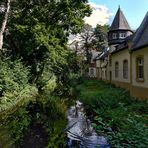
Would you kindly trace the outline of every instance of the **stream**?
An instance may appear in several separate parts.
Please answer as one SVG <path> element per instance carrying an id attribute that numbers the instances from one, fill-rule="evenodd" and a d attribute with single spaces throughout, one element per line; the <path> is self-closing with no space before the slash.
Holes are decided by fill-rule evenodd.
<path id="1" fill-rule="evenodd" d="M 71 106 L 67 113 L 68 122 L 67 129 L 67 136 L 68 138 L 67 143 L 67 147 L 70 148 L 78 147 L 81 148 L 97 148 L 95 147 L 104 148 L 110 148 L 109 144 L 108 144 L 107 140 L 104 136 L 100 136 L 96 133 L 94 129 L 91 125 L 91 121 L 89 120 L 85 114 L 83 105 L 81 102 L 77 101 L 76 102 L 75 106 Z"/>
<path id="2" fill-rule="evenodd" d="M 67 117 L 68 121 L 66 129 L 61 133 L 66 133 L 67 137 L 67 140 L 65 141 L 66 147 L 67 148 L 99 148 L 110 148 L 110 146 L 108 142 L 106 137 L 102 136 L 99 136 L 91 125 L 91 121 L 88 118 L 85 113 L 83 104 L 81 102 L 77 101 L 76 101 L 75 105 L 70 107 L 67 112 Z M 48 139 L 48 134 L 41 124 L 37 124 L 36 122 L 32 124 L 31 125 L 30 129 L 27 133 L 22 142 L 21 147 L 24 148 L 45 148 L 49 142 Z M 58 148 L 64 148 L 65 146 L 63 147 L 64 146 L 60 147 Z"/>

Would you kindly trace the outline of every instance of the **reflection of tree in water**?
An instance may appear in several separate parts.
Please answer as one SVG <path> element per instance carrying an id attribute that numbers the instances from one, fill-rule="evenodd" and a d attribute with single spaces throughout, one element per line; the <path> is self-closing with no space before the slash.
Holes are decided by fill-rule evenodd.
<path id="1" fill-rule="evenodd" d="M 68 139 L 67 142 L 67 146 L 68 148 L 87 147 L 104 146 L 104 148 L 109 148 L 109 146 L 105 137 L 101 136 L 98 136 L 97 134 L 91 125 L 91 121 L 88 119 L 87 118 L 84 112 L 84 109 L 82 103 L 78 101 L 77 100 L 75 106 L 72 106 L 68 111 L 68 116 L 67 114 L 68 122 L 67 135 Z"/>
<path id="2" fill-rule="evenodd" d="M 47 146 L 48 142 L 48 135 L 44 128 L 43 129 L 43 125 L 39 124 L 35 124 L 37 123 L 33 124 L 32 124 L 29 131 L 28 132 L 25 137 L 22 143 L 22 144 L 21 148 L 45 148 Z"/>

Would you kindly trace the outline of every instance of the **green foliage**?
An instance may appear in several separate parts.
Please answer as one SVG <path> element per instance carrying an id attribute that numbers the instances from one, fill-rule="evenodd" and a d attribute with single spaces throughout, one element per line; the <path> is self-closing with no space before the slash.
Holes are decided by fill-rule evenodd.
<path id="1" fill-rule="evenodd" d="M 121 148 L 127 147 L 131 148 L 135 147 L 138 148 L 142 148 L 147 146 L 148 144 L 148 129 L 146 125 L 145 127 L 145 125 L 141 123 L 136 121 L 134 118 L 135 117 L 132 117 L 128 119 L 128 124 L 132 125 L 126 130 L 121 131 L 117 133 L 114 135 L 112 135 L 108 136 L 111 143 L 113 145 L 116 147 Z"/>
<path id="2" fill-rule="evenodd" d="M 45 93 L 49 93 L 49 94 L 54 91 L 55 88 L 57 84 L 56 83 L 56 77 L 51 70 L 50 65 L 45 65 L 41 75 L 39 76 L 37 81 L 36 83 L 37 87 L 40 91 L 44 91 Z"/>
<path id="3" fill-rule="evenodd" d="M 96 47 L 102 51 L 104 48 L 105 47 L 107 47 L 107 34 L 109 27 L 108 25 L 103 25 L 103 26 L 98 24 L 95 29 L 94 31 L 94 35 L 96 39 L 95 41 Z"/>
<path id="4" fill-rule="evenodd" d="M 48 121 L 47 127 L 49 128 L 47 128 L 49 135 L 49 142 L 48 146 L 49 148 L 52 147 L 54 148 L 59 147 L 64 147 L 65 145 L 65 132 L 64 134 L 63 129 L 65 129 L 67 123 L 66 116 L 67 107 L 64 100 L 62 100 L 58 98 L 52 98 L 52 100 L 50 102 L 50 119 Z"/>
<path id="5" fill-rule="evenodd" d="M 4 119 L 6 120 L 1 120 L 0 129 L 1 133 L 0 131 L 0 147 L 13 147 L 15 143 L 16 144 L 20 143 L 24 136 L 24 134 L 28 128 L 29 125 L 31 121 L 31 117 L 29 116 L 28 112 L 25 107 L 20 107 L 19 109 L 6 119 L 8 120 Z"/>
<path id="6" fill-rule="evenodd" d="M 24 134 L 24 132 L 28 129 L 29 123 L 30 125 L 31 119 L 29 115 L 28 114 L 28 110 L 27 112 L 25 106 L 24 108 L 20 108 L 15 114 L 10 117 L 9 116 L 8 122 L 9 120 L 8 124 L 9 126 L 8 130 L 9 128 L 9 135 L 10 133 L 15 140 L 16 141 L 18 141 L 23 138 Z"/>
<path id="7" fill-rule="evenodd" d="M 67 122 L 66 118 L 67 104 L 65 99 L 60 99 L 59 97 L 49 96 L 49 94 L 43 93 L 41 93 L 38 97 L 36 103 L 35 101 L 33 105 L 30 104 L 31 110 L 33 110 L 32 114 L 32 118 L 34 121 L 34 123 L 37 123 L 42 125 L 46 130 L 48 134 L 48 136 L 47 138 L 49 142 L 47 147 L 63 147 L 65 143 L 65 133 L 62 131 L 65 129 Z"/>
<path id="8" fill-rule="evenodd" d="M 23 104 L 28 102 L 32 97 L 33 99 L 33 95 L 37 94 L 37 91 L 35 87 L 31 86 L 28 82 L 28 73 L 29 75 L 28 69 L 24 67 L 20 61 L 16 61 L 12 62 L 9 60 L 0 60 L 0 70 L 1 68 L 0 75 L 0 113 L 2 113 L 2 111 L 11 110 L 14 108 L 15 109 Z"/>
<path id="9" fill-rule="evenodd" d="M 59 71 L 67 64 L 67 58 L 68 54 L 66 45 L 68 40 L 67 38 L 70 33 L 78 33 L 84 24 L 83 18 L 90 15 L 91 11 L 89 5 L 87 4 L 88 0 L 69 0 L 59 1 L 51 0 L 53 1 L 38 0 L 40 1 L 32 0 L 28 1 L 24 0 L 16 0 L 11 3 L 11 13 L 9 18 L 7 27 L 10 32 L 6 35 L 5 46 L 10 52 L 6 53 L 14 59 L 17 57 L 22 59 L 27 66 L 30 66 L 31 70 L 32 77 L 31 78 L 32 82 L 35 82 L 42 73 L 45 65 L 51 64 L 50 65 L 53 73 L 57 76 Z"/>
<path id="10" fill-rule="evenodd" d="M 108 138 L 110 143 L 113 147 L 117 147 L 121 148 L 126 147 L 135 147 L 139 148 L 146 147 L 148 144 L 148 136 L 147 123 L 148 105 L 146 101 L 139 101 L 132 99 L 129 95 L 128 91 L 125 90 L 120 88 L 116 88 L 116 87 L 110 84 L 106 84 L 105 82 L 93 80 L 89 80 L 87 81 L 86 81 L 82 84 L 77 87 L 77 88 L 80 93 L 79 94 L 80 99 L 86 106 L 87 112 L 90 117 L 92 117 L 93 121 L 93 125 L 98 133 L 101 134 L 106 135 Z"/>
<path id="11" fill-rule="evenodd" d="M 0 134 L 0 138 L 1 144 L 0 142 L 0 147 L 12 147 L 13 144 L 16 143 L 20 142 L 24 135 L 24 133 L 27 129 L 31 121 L 30 117 L 27 111 L 26 110 L 26 106 L 31 100 L 35 99 L 35 98 L 37 94 L 37 89 L 33 86 L 28 83 L 29 77 L 29 69 L 24 67 L 21 61 L 19 60 L 12 61 L 8 59 L 4 60 L 0 59 L 0 69 L 1 67 L 0 76 L 0 118 L 1 122 L 0 126 L 0 130 L 2 134 Z"/>
<path id="12" fill-rule="evenodd" d="M 91 11 L 87 0 L 58 0 L 60 1 L 53 0 L 49 1 L 41 0 L 16 0 L 11 2 L 11 10 L 7 25 L 7 32 L 4 37 L 4 46 L 5 50 L 3 54 L 4 60 L 0 60 L 1 65 L 0 66 L 1 70 L 0 75 L 0 117 L 7 120 L 8 125 L 6 131 L 10 129 L 10 137 L 13 137 L 16 144 L 23 136 L 31 121 L 43 124 L 47 129 L 52 144 L 56 145 L 56 139 L 50 137 L 55 137 L 60 134 L 60 130 L 64 127 L 66 123 L 65 112 L 66 110 L 64 102 L 62 99 L 53 98 L 53 90 L 56 95 L 66 94 L 65 95 L 71 94 L 74 81 L 76 86 L 76 80 L 79 79 L 79 75 L 75 74 L 77 70 L 75 66 L 75 58 L 69 58 L 70 54 L 66 45 L 68 40 L 67 38 L 69 34 L 79 32 L 82 28 L 84 24 L 83 18 L 90 15 Z M 33 100 L 33 110 L 28 113 L 26 106 L 35 96 L 37 98 Z M 40 95 L 37 96 L 37 90 L 39 90 Z M 9 58 L 12 60 L 5 60 Z M 34 83 L 34 86 L 30 85 Z M 54 91 L 56 87 L 56 91 Z M 22 60 L 15 60 L 20 59 Z"/>

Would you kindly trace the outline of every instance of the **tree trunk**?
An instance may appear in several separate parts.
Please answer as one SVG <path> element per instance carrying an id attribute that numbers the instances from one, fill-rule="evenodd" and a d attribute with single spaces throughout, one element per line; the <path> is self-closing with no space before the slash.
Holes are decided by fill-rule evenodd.
<path id="1" fill-rule="evenodd" d="M 2 25 L 0 29 L 0 49 L 2 49 L 3 45 L 3 36 L 6 26 L 8 18 L 8 16 L 10 9 L 10 1 L 12 0 L 7 0 L 7 4 L 6 9 L 4 16 L 4 21 L 3 19 Z"/>

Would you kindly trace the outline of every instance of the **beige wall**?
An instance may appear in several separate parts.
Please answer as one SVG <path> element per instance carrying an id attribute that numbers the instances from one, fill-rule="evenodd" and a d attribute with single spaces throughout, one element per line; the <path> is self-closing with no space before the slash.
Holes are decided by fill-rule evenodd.
<path id="1" fill-rule="evenodd" d="M 98 59 L 96 63 L 97 71 L 97 78 L 99 79 L 106 80 L 107 78 L 107 70 L 106 66 L 104 67 L 102 67 L 102 64 L 107 65 L 107 61 L 104 62 L 101 58 L 99 61 Z"/>
<path id="2" fill-rule="evenodd" d="M 132 85 L 135 86 L 141 87 L 148 88 L 148 47 L 144 47 L 146 48 L 143 48 L 139 50 L 134 51 L 130 54 L 132 54 Z M 143 56 L 144 60 L 144 81 L 142 82 L 138 82 L 136 79 L 136 58 L 139 56 Z"/>
<path id="3" fill-rule="evenodd" d="M 130 94 L 134 97 L 144 99 L 148 99 L 148 47 L 147 47 L 137 50 L 130 53 L 128 49 L 125 49 L 119 52 L 112 54 L 111 53 L 112 58 L 112 62 L 111 67 L 109 63 L 108 64 L 107 67 L 108 68 L 101 68 L 101 64 L 104 63 L 100 60 L 97 61 L 97 68 L 98 78 L 104 80 L 108 80 L 109 82 L 111 78 L 111 83 L 112 83 L 119 87 L 125 88 L 129 90 L 130 90 Z M 143 56 L 144 60 L 144 81 L 142 82 L 137 81 L 136 78 L 136 58 L 140 56 Z M 124 79 L 123 76 L 123 62 L 124 60 L 128 60 L 128 79 Z M 119 73 L 118 78 L 115 78 L 115 62 L 118 61 L 119 65 Z M 107 79 L 105 76 L 105 69 L 107 72 Z M 110 79 L 110 71 L 112 76 Z M 108 63 L 109 62 L 109 58 L 108 59 Z"/>
<path id="4" fill-rule="evenodd" d="M 112 57 L 112 66 L 110 67 L 110 71 L 112 71 L 112 80 L 115 81 L 130 83 L 130 54 L 128 49 L 125 49 L 121 51 L 113 54 L 111 55 Z M 124 60 L 128 60 L 128 77 L 127 79 L 123 78 L 123 62 Z M 118 76 L 116 79 L 115 75 L 115 62 L 118 62 L 119 63 L 119 67 Z"/>
<path id="5" fill-rule="evenodd" d="M 101 66 L 101 62 L 102 61 L 98 60 L 96 62 L 96 67 L 100 67 Z"/>
<path id="6" fill-rule="evenodd" d="M 102 79 L 105 80 L 108 78 L 106 77 L 107 75 L 106 67 L 103 67 L 102 70 Z"/>
<path id="7" fill-rule="evenodd" d="M 131 96 L 132 96 L 139 99 L 148 99 L 148 88 L 141 87 L 137 86 L 132 86 L 130 90 L 130 92 Z"/>
<path id="8" fill-rule="evenodd" d="M 116 81 L 112 81 L 112 84 L 116 84 L 114 85 L 118 87 L 124 88 L 130 91 L 131 87 L 131 84 L 129 83 Z"/>

